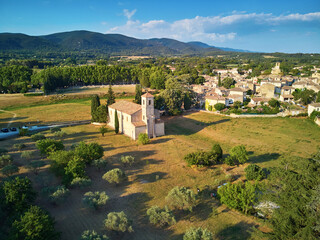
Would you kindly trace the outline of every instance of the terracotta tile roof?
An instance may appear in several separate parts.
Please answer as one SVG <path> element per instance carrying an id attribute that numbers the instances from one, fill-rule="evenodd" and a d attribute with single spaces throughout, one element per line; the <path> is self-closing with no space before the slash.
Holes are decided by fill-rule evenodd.
<path id="1" fill-rule="evenodd" d="M 241 92 L 245 92 L 247 91 L 241 88 L 238 87 L 230 89 L 230 91 L 236 91 Z"/>
<path id="2" fill-rule="evenodd" d="M 130 115 L 140 110 L 141 110 L 141 105 L 127 101 L 119 101 L 109 106 L 109 108 L 116 109 L 117 111 L 125 113 Z"/>
<path id="3" fill-rule="evenodd" d="M 290 94 L 286 95 L 283 95 L 283 98 L 294 98 L 294 96 Z"/>
<path id="4" fill-rule="evenodd" d="M 139 122 L 132 122 L 132 124 L 136 127 L 146 126 L 146 123 L 142 121 L 137 121 Z"/>
<path id="5" fill-rule="evenodd" d="M 294 88 L 290 86 L 284 86 L 282 89 L 289 90 Z"/>
<path id="6" fill-rule="evenodd" d="M 148 92 L 146 93 L 141 96 L 142 97 L 155 97 L 153 95 Z"/>
<path id="7" fill-rule="evenodd" d="M 206 99 L 213 100 L 224 100 L 227 98 L 216 95 L 212 95 L 214 96 L 206 96 Z"/>

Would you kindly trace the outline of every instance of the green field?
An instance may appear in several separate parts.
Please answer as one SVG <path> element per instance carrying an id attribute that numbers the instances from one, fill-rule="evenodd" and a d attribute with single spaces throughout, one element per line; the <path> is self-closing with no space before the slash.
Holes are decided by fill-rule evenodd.
<path id="1" fill-rule="evenodd" d="M 100 233 L 105 233 L 113 239 L 181 239 L 184 232 L 191 226 L 207 228 L 214 233 L 215 239 L 248 239 L 250 235 L 246 232 L 253 226 L 258 226 L 265 231 L 271 230 L 263 222 L 252 216 L 246 216 L 238 212 L 227 208 L 216 200 L 210 198 L 210 192 L 220 184 L 226 181 L 226 175 L 233 175 L 237 180 L 243 178 L 244 169 L 248 164 L 232 167 L 221 164 L 208 168 L 197 169 L 187 167 L 183 159 L 185 154 L 200 149 L 209 150 L 214 143 L 219 143 L 226 154 L 235 145 L 244 144 L 249 152 L 250 156 L 249 163 L 256 163 L 262 167 L 270 167 L 280 165 L 282 161 L 286 160 L 292 163 L 299 161 L 297 157 L 308 158 L 320 148 L 320 128 L 308 119 L 288 118 L 259 118 L 235 119 L 204 113 L 197 112 L 182 116 L 165 118 L 166 132 L 165 136 L 151 140 L 150 144 L 142 146 L 124 135 L 116 135 L 111 128 L 104 138 L 98 132 L 98 127 L 87 125 L 64 128 L 68 135 L 62 139 L 67 149 L 73 144 L 83 140 L 87 142 L 95 141 L 102 145 L 105 151 L 104 157 L 109 161 L 108 170 L 117 167 L 124 169 L 129 178 L 127 182 L 116 187 L 100 179 L 105 171 L 99 171 L 91 167 L 87 167 L 87 173 L 93 182 L 91 186 L 82 190 L 71 189 L 71 194 L 64 204 L 57 206 L 50 205 L 47 199 L 40 194 L 37 199 L 37 204 L 45 208 L 55 217 L 57 229 L 62 232 L 62 239 L 78 239 L 83 231 L 89 229 L 94 229 Z M 199 205 L 191 212 L 175 212 L 177 223 L 171 227 L 163 228 L 157 228 L 149 224 L 146 215 L 146 211 L 150 206 L 155 205 L 162 207 L 166 205 L 165 198 L 169 190 L 178 185 L 188 187 L 196 192 L 197 187 L 202 191 L 199 197 Z M 34 122 L 38 120 L 42 123 L 90 119 L 90 107 L 89 100 L 75 102 L 54 104 L 14 109 L 17 116 L 16 122 Z M 47 185 L 57 185 L 61 182 L 49 170 L 48 165 L 42 168 L 38 175 L 28 171 L 25 167 L 29 160 L 20 159 L 20 152 L 14 150 L 12 146 L 17 143 L 25 143 L 28 150 L 37 152 L 34 158 L 48 161 L 40 156 L 34 144 L 28 136 L 0 142 L 2 148 L 7 148 L 14 158 L 14 163 L 18 165 L 20 169 L 19 174 L 28 176 L 34 182 L 34 187 L 38 192 Z M 133 220 L 134 233 L 117 234 L 103 230 L 103 221 L 110 211 L 123 211 Z M 106 206 L 96 212 L 85 208 L 81 201 L 82 195 L 88 191 L 106 191 L 110 198 Z M 119 163 L 120 155 L 132 155 L 137 159 L 137 163 L 131 167 L 123 168 Z M 0 113 L 0 122 L 5 125 L 11 117 L 9 113 Z M 211 216 L 212 207 L 218 208 L 218 216 Z M 45 132 L 47 137 L 53 136 L 50 132 Z"/>

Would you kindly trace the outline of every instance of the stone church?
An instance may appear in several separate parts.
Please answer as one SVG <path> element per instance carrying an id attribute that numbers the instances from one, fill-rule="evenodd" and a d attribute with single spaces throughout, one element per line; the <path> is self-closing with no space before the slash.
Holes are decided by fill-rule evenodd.
<path id="1" fill-rule="evenodd" d="M 137 139 L 140 133 L 147 133 L 150 139 L 155 137 L 165 135 L 164 122 L 160 120 L 160 114 L 158 110 L 154 108 L 154 97 L 151 93 L 147 93 L 141 96 L 141 105 L 134 103 L 126 101 L 120 101 L 108 106 L 109 121 L 108 125 L 115 129 L 115 112 L 116 110 L 119 122 L 119 132 L 124 134 L 130 137 L 135 140 Z"/>

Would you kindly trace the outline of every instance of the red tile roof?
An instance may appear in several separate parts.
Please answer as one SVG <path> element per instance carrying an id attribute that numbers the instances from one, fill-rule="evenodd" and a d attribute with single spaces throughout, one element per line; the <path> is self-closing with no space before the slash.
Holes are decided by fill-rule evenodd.
<path id="1" fill-rule="evenodd" d="M 110 108 L 115 109 L 120 112 L 122 112 L 130 115 L 140 110 L 141 110 L 141 105 L 127 101 L 119 101 L 109 106 Z"/>
<path id="2" fill-rule="evenodd" d="M 146 93 L 141 96 L 142 97 L 155 97 L 153 95 L 148 92 Z"/>

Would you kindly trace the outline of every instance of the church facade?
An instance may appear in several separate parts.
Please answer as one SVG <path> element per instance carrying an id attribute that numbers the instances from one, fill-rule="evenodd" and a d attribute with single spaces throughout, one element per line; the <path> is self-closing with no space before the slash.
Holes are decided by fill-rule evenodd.
<path id="1" fill-rule="evenodd" d="M 113 128 L 115 128 L 115 114 L 116 110 L 119 122 L 119 132 L 124 134 L 130 137 L 134 140 L 136 140 L 140 133 L 147 133 L 149 138 L 154 138 L 160 136 L 165 135 L 164 122 L 160 120 L 160 115 L 158 110 L 154 108 L 154 97 L 151 93 L 147 93 L 141 96 L 141 105 L 134 103 L 126 101 L 120 101 L 108 106 L 109 121 L 108 125 Z"/>

